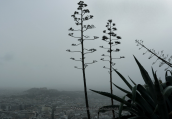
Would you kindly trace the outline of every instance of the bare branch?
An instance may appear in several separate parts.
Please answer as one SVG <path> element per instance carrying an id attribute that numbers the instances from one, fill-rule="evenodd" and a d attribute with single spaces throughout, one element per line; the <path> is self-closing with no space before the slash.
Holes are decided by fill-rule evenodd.
<path id="1" fill-rule="evenodd" d="M 74 68 L 81 69 L 83 68 L 79 68 L 76 66 L 74 66 Z"/>
<path id="2" fill-rule="evenodd" d="M 102 56 L 106 56 L 109 57 L 111 56 L 102 54 Z"/>
<path id="3" fill-rule="evenodd" d="M 83 54 L 92 53 L 96 51 L 96 49 L 92 48 L 93 49 L 88 49 L 90 50 L 84 48 L 85 50 L 90 51 L 92 52 L 87 52 Z"/>
<path id="4" fill-rule="evenodd" d="M 76 38 L 80 38 L 82 37 L 78 37 L 70 36 Z"/>
<path id="5" fill-rule="evenodd" d="M 121 59 L 121 57 L 119 58 L 110 58 L 113 59 Z"/>
<path id="6" fill-rule="evenodd" d="M 118 39 L 110 39 L 113 40 L 120 40 Z"/>
<path id="7" fill-rule="evenodd" d="M 80 52 L 81 54 L 81 51 L 72 51 L 69 49 L 68 49 L 65 51 L 72 52 Z"/>
<path id="8" fill-rule="evenodd" d="M 93 39 L 82 39 L 85 40 L 94 40 L 100 38 L 96 36 L 95 35 Z"/>
<path id="9" fill-rule="evenodd" d="M 93 53 L 94 52 L 87 52 L 83 54 Z"/>
<path id="10" fill-rule="evenodd" d="M 68 30 L 70 31 L 82 31 L 80 29 L 76 30 L 74 30 L 72 27 Z"/>
<path id="11" fill-rule="evenodd" d="M 89 36 L 86 36 L 82 35 L 86 38 L 89 38 Z"/>
<path id="12" fill-rule="evenodd" d="M 85 63 L 85 65 L 90 64 L 96 63 L 98 61 L 94 60 L 92 61 L 94 62 L 89 63 Z"/>
<path id="13" fill-rule="evenodd" d="M 104 58 L 102 58 L 100 60 L 104 61 L 108 61 L 111 62 L 108 60 L 104 60 Z"/>
<path id="14" fill-rule="evenodd" d="M 103 68 L 108 69 L 110 70 L 111 69 L 104 66 Z"/>
<path id="15" fill-rule="evenodd" d="M 146 49 L 148 49 L 146 50 L 153 54 L 153 56 L 155 56 L 159 59 L 161 60 L 166 64 L 171 67 L 172 67 L 172 64 L 166 61 L 162 58 L 160 58 L 164 56 L 164 55 L 163 53 L 162 55 L 163 51 L 161 51 L 161 55 L 159 56 L 153 51 L 155 50 L 152 51 L 147 48 L 143 45 L 143 41 L 141 39 L 139 43 L 139 40 L 135 40 L 136 42 L 137 44 L 138 42 L 137 46 L 140 45 Z M 145 54 L 144 52 L 143 54 Z"/>
<path id="16" fill-rule="evenodd" d="M 99 47 L 105 49 L 111 49 L 109 48 L 105 48 L 102 46 Z"/>
<path id="17" fill-rule="evenodd" d="M 119 52 L 120 50 L 121 49 L 118 49 L 114 50 L 111 51 L 115 52 Z"/>
<path id="18" fill-rule="evenodd" d="M 82 61 L 80 60 L 75 60 L 75 58 L 71 58 L 73 57 L 69 58 L 75 61 Z"/>
<path id="19" fill-rule="evenodd" d="M 74 33 L 69 33 L 68 35 L 72 37 L 77 38 L 82 38 L 80 37 L 74 37 L 73 34 Z"/>
<path id="20" fill-rule="evenodd" d="M 78 44 L 72 44 L 72 46 L 77 46 L 82 44 L 80 43 Z"/>

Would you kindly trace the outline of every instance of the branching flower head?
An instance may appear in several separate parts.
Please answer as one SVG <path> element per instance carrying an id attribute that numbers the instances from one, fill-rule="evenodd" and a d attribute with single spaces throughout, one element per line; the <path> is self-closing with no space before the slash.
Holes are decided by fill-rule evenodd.
<path id="1" fill-rule="evenodd" d="M 83 3 L 85 2 L 81 1 L 77 4 L 79 5 L 78 10 L 82 10 L 82 8 L 87 6 L 88 5 Z"/>
<path id="2" fill-rule="evenodd" d="M 70 59 L 75 60 L 74 58 L 70 58 Z"/>
<path id="3" fill-rule="evenodd" d="M 91 12 L 87 9 L 82 10 L 86 13 L 90 13 Z"/>
<path id="4" fill-rule="evenodd" d="M 65 50 L 69 52 L 70 52 L 70 49 Z"/>
<path id="5" fill-rule="evenodd" d="M 94 18 L 93 17 L 93 15 L 90 15 L 90 19 Z"/>
<path id="6" fill-rule="evenodd" d="M 117 36 L 115 35 L 117 34 L 112 34 L 113 37 Z"/>
<path id="7" fill-rule="evenodd" d="M 121 39 L 121 37 L 119 36 L 115 37 L 118 39 Z"/>
<path id="8" fill-rule="evenodd" d="M 94 36 L 94 39 L 98 39 L 100 37 Z"/>
<path id="9" fill-rule="evenodd" d="M 75 18 L 75 15 L 71 15 L 71 17 Z"/>
<path id="10" fill-rule="evenodd" d="M 93 63 L 98 62 L 95 60 L 93 60 Z"/>
<path id="11" fill-rule="evenodd" d="M 72 36 L 73 36 L 73 33 L 70 33 L 67 35 Z"/>
<path id="12" fill-rule="evenodd" d="M 76 46 L 76 44 L 72 44 L 72 46 Z"/>
<path id="13" fill-rule="evenodd" d="M 121 50 L 119 49 L 114 50 L 117 52 L 118 52 Z"/>
<path id="14" fill-rule="evenodd" d="M 107 40 L 109 38 L 107 36 L 103 36 L 102 39 L 103 40 Z"/>
<path id="15" fill-rule="evenodd" d="M 115 44 L 122 44 L 118 41 L 115 41 Z"/>
<path id="16" fill-rule="evenodd" d="M 114 28 L 111 29 L 116 30 L 118 29 L 114 27 Z"/>
<path id="17" fill-rule="evenodd" d="M 75 14 L 79 14 L 76 10 L 74 13 Z"/>
<path id="18" fill-rule="evenodd" d="M 73 31 L 74 29 L 72 27 L 68 30 L 70 31 Z"/>
<path id="19" fill-rule="evenodd" d="M 111 19 L 107 21 L 109 21 L 111 24 L 112 20 Z"/>

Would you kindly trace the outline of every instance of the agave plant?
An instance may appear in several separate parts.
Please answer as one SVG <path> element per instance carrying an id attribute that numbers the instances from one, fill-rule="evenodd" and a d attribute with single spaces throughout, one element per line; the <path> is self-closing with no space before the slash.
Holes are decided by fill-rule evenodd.
<path id="1" fill-rule="evenodd" d="M 129 88 L 132 91 L 128 91 L 118 86 L 113 83 L 113 85 L 122 91 L 127 94 L 122 98 L 121 98 L 115 95 L 106 92 L 102 92 L 93 90 L 90 90 L 94 92 L 108 97 L 120 102 L 120 105 L 112 105 L 104 106 L 99 109 L 98 114 L 99 116 L 99 113 L 114 110 L 114 108 L 118 107 L 119 109 L 119 119 L 124 119 L 124 118 L 121 114 L 123 110 L 126 111 L 130 112 L 131 115 L 125 116 L 125 118 L 130 119 L 169 119 L 169 114 L 171 114 L 172 112 L 172 94 L 171 96 L 172 88 L 172 73 L 170 70 L 171 76 L 167 76 L 167 74 L 168 70 L 165 75 L 166 81 L 165 83 L 159 83 L 158 79 L 156 75 L 156 70 L 155 73 L 152 67 L 152 71 L 155 83 L 153 83 L 149 75 L 142 65 L 139 62 L 134 56 L 136 63 L 137 63 L 144 81 L 146 86 L 144 87 L 143 85 L 134 83 L 134 82 L 129 76 L 129 78 L 134 85 L 133 87 L 119 72 L 115 70 L 115 71 L 119 76 L 125 83 Z M 126 97 L 130 98 L 127 100 L 125 100 L 125 96 Z"/>

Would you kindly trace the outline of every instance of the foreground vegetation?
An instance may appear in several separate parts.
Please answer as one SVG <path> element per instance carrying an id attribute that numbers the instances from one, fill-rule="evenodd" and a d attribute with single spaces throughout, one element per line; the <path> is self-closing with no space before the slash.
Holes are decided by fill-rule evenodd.
<path id="1" fill-rule="evenodd" d="M 134 57 L 139 68 L 144 81 L 146 85 L 144 86 L 140 84 L 135 84 L 133 80 L 130 77 L 131 82 L 135 85 L 133 87 L 119 72 L 115 70 L 115 71 L 121 78 L 129 88 L 132 91 L 128 91 L 114 84 L 114 86 L 121 90 L 122 91 L 127 94 L 122 98 L 121 98 L 115 95 L 105 92 L 103 92 L 92 90 L 94 92 L 108 97 L 118 101 L 120 102 L 120 105 L 111 105 L 105 106 L 100 108 L 98 114 L 101 112 L 105 112 L 111 110 L 112 110 L 117 107 L 119 108 L 119 118 L 122 118 L 121 113 L 123 110 L 128 111 L 132 114 L 128 116 L 125 116 L 126 119 L 169 119 L 171 115 L 172 109 L 172 94 L 171 96 L 172 88 L 172 76 L 171 76 L 167 76 L 167 73 L 169 70 L 167 70 L 165 75 L 166 79 L 166 83 L 161 83 L 161 82 L 157 77 L 152 67 L 152 72 L 154 79 L 155 82 L 153 83 L 148 73 L 135 57 Z M 125 100 L 125 97 L 128 97 L 128 100 Z M 170 70 L 171 75 L 172 75 L 172 73 Z"/>

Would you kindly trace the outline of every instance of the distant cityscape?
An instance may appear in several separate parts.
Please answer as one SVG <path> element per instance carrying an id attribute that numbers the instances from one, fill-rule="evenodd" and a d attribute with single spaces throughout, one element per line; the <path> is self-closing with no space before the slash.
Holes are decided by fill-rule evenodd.
<path id="1" fill-rule="evenodd" d="M 14 94 L 8 92 L 8 95 L 5 95 L 1 89 L 0 96 L 0 119 L 87 119 L 87 115 L 85 105 L 84 93 L 81 91 L 59 91 L 55 89 L 48 89 L 46 87 L 42 88 L 32 88 L 23 92 L 18 93 Z M 88 92 L 89 101 L 89 105 L 90 109 L 91 119 L 97 119 L 98 117 L 98 109 L 103 106 L 110 105 L 110 98 L 105 97 L 94 93 L 95 92 Z M 100 119 L 111 119 L 112 117 L 112 111 L 108 111 L 104 113 L 100 113 L 99 118 Z M 122 115 L 127 115 L 130 113 L 126 112 L 123 112 Z M 116 117 L 118 117 L 118 109 L 116 109 Z M 120 104 L 117 102 L 115 102 L 115 104 Z"/>

